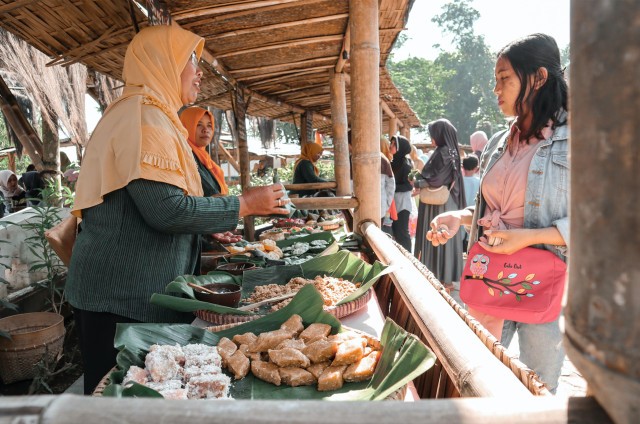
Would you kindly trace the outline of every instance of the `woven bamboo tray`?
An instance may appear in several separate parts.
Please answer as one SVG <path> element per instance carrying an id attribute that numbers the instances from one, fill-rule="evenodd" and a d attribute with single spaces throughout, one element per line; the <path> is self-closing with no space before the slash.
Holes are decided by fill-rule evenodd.
<path id="1" fill-rule="evenodd" d="M 254 320 L 266 316 L 261 314 L 251 315 L 220 314 L 215 312 L 203 310 L 198 310 L 193 313 L 199 318 L 216 325 L 237 324 Z M 368 291 L 358 298 L 350 302 L 337 306 L 326 309 L 324 310 L 339 319 L 354 313 L 363 308 L 372 297 L 373 289 L 369 289 Z"/>
<path id="2" fill-rule="evenodd" d="M 64 319 L 61 315 L 49 312 L 37 312 L 10 316 L 0 320 L 0 328 L 11 335 L 11 340 L 0 338 L 0 376 L 5 384 L 34 378 L 37 371 L 36 365 L 46 355 L 47 362 L 53 361 L 62 352 L 65 332 Z"/>

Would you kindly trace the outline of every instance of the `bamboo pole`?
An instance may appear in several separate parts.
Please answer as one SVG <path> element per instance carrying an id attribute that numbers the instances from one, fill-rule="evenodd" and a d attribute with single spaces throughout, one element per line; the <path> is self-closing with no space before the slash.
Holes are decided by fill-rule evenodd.
<path id="1" fill-rule="evenodd" d="M 348 13 L 341 13 L 343 14 L 338 14 L 318 17 L 287 22 L 243 29 L 234 30 L 223 33 L 219 33 L 212 36 L 215 41 L 220 41 L 220 39 L 230 37 L 236 37 L 249 34 L 254 34 L 258 32 L 270 31 L 278 29 L 289 28 L 295 26 L 309 25 L 324 22 L 348 18 Z"/>
<path id="2" fill-rule="evenodd" d="M 364 222 L 360 229 L 380 261 L 395 268 L 391 276 L 395 283 L 396 288 L 431 348 L 440 360 L 447 373 L 462 396 L 496 397 L 501 398 L 508 404 L 514 403 L 519 404 L 527 403 L 533 396 L 506 366 L 500 362 L 464 322 L 435 288 L 403 254 L 392 244 L 387 235 L 371 222 Z"/>
<path id="3" fill-rule="evenodd" d="M 391 117 L 389 120 L 389 128 L 388 132 L 389 138 L 390 138 L 395 135 L 396 135 L 398 127 L 398 121 L 396 117 Z"/>
<path id="4" fill-rule="evenodd" d="M 640 186 L 637 164 L 640 153 L 638 138 L 640 131 L 640 104 L 637 99 L 640 37 L 640 10 L 636 2 L 617 2 L 607 3 L 592 0 L 571 2 L 571 76 L 570 105 L 571 139 L 580 140 L 580 148 L 571 149 L 571 218 L 568 298 L 565 310 L 565 345 L 568 355 L 586 380 L 590 391 L 617 423 L 638 423 L 640 391 L 640 334 L 637 319 L 640 315 L 640 263 L 637 256 L 640 246 L 640 219 L 638 215 Z"/>
<path id="5" fill-rule="evenodd" d="M 233 92 L 233 112 L 238 140 L 238 147 L 240 167 L 240 181 L 243 192 L 249 189 L 251 185 L 249 155 L 246 128 L 246 104 L 242 90 L 237 90 Z M 244 236 L 246 240 L 253 241 L 255 237 L 255 218 L 252 216 L 247 216 L 243 218 L 244 224 Z"/>
<path id="6" fill-rule="evenodd" d="M 305 210 L 312 209 L 346 209 L 357 208 L 359 204 L 358 199 L 348 196 L 344 196 L 342 197 L 315 197 L 291 198 L 292 203 L 296 206 L 297 209 Z"/>
<path id="7" fill-rule="evenodd" d="M 186 10 L 173 14 L 173 17 L 178 20 L 183 20 L 201 17 L 209 17 L 213 15 L 219 15 L 232 12 L 245 11 L 256 13 L 255 9 L 264 8 L 270 6 L 284 5 L 283 4 L 299 2 L 299 0 L 263 0 L 259 1 L 252 1 L 240 4 L 225 5 L 219 6 L 206 6 L 198 9 Z"/>
<path id="8" fill-rule="evenodd" d="M 410 139 L 410 129 L 408 125 L 404 125 L 401 129 L 400 131 L 401 135 L 408 139 L 409 141 Z"/>
<path id="9" fill-rule="evenodd" d="M 379 73 L 379 64 L 380 56 L 378 26 L 378 0 L 351 0 L 349 4 L 350 15 L 351 65 L 352 168 L 353 166 L 354 193 L 360 204 L 354 214 L 354 229 L 359 229 L 359 223 L 365 220 L 371 220 L 380 226 L 380 151 L 379 142 L 380 138 Z"/>
<path id="10" fill-rule="evenodd" d="M 219 145 L 220 152 L 222 152 L 226 159 L 229 164 L 239 173 L 241 172 L 240 167 L 238 163 L 228 150 L 220 143 L 219 143 L 218 147 Z"/>
<path id="11" fill-rule="evenodd" d="M 311 44 L 320 43 L 325 43 L 342 40 L 342 35 L 328 35 L 330 36 L 308 37 L 310 38 L 299 39 L 257 47 L 240 50 L 235 50 L 224 53 L 216 54 L 216 58 L 223 58 L 246 54 L 257 53 L 278 49 L 282 49 Z"/>
<path id="12" fill-rule="evenodd" d="M 26 396 L 10 396 L 0 397 L 0 416 L 8 423 L 84 424 L 88 422 L 114 422 L 136 424 L 152 424 L 163 422 L 229 424 L 265 424 L 269 423 L 312 424 L 341 423 L 360 424 L 381 423 L 460 424 L 540 424 L 567 424 L 571 423 L 592 424 L 608 424 L 612 422 L 592 398 L 558 398 L 552 397 L 532 398 L 520 404 L 509 404 L 502 399 L 480 398 L 425 400 L 414 402 L 376 402 L 358 401 L 348 402 L 313 400 L 270 401 L 266 400 L 220 400 L 212 401 L 174 400 L 170 401 L 148 398 L 137 398 L 93 397 L 64 394 L 60 395 Z"/>
<path id="13" fill-rule="evenodd" d="M 343 45 L 341 50 L 340 55 L 334 69 L 335 73 L 342 73 L 343 69 L 345 65 L 349 59 L 350 47 L 351 47 L 350 42 L 350 24 L 351 23 L 347 22 L 347 26 L 344 37 Z"/>
<path id="14" fill-rule="evenodd" d="M 310 183 L 288 184 L 284 184 L 284 188 L 287 190 L 315 190 L 334 189 L 337 187 L 336 182 L 324 182 L 320 183 Z"/>
<path id="15" fill-rule="evenodd" d="M 336 73 L 333 69 L 330 74 L 331 109 L 333 141 L 334 149 L 334 169 L 337 186 L 337 190 L 336 194 L 339 196 L 345 196 L 351 194 L 350 179 L 350 169 L 348 145 L 347 134 L 348 128 L 346 99 L 345 82 L 344 73 Z"/>
<path id="16" fill-rule="evenodd" d="M 42 141 L 22 112 L 15 97 L 11 92 L 1 75 L 0 78 L 0 107 L 9 125 L 14 132 L 29 157 L 38 170 L 43 170 L 44 166 L 42 157 L 43 149 Z"/>

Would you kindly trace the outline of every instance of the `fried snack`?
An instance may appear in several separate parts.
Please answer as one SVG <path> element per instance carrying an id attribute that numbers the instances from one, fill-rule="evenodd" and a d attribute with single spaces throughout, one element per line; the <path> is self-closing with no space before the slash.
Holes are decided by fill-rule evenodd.
<path id="1" fill-rule="evenodd" d="M 266 352 L 270 349 L 273 349 L 284 340 L 292 338 L 292 333 L 286 330 L 279 329 L 279 330 L 272 331 L 263 333 L 260 334 L 257 339 L 254 343 L 249 345 L 249 352 Z"/>
<path id="2" fill-rule="evenodd" d="M 282 383 L 293 387 L 311 385 L 315 384 L 317 380 L 313 374 L 301 368 L 293 367 L 284 367 L 279 369 L 279 371 Z"/>
<path id="3" fill-rule="evenodd" d="M 227 362 L 227 366 L 229 371 L 233 373 L 236 380 L 240 380 L 246 376 L 250 368 L 250 361 L 241 351 L 237 351 L 232 355 L 230 356 Z"/>
<path id="4" fill-rule="evenodd" d="M 329 361 L 325 361 L 325 362 L 316 363 L 309 366 L 306 370 L 312 374 L 317 379 L 318 379 L 324 370 L 330 366 L 330 362 Z"/>
<path id="5" fill-rule="evenodd" d="M 331 326 L 327 324 L 319 323 L 314 323 L 310 325 L 300 333 L 299 338 L 305 341 L 306 344 L 312 343 L 314 341 L 326 337 L 330 334 L 331 330 Z"/>
<path id="6" fill-rule="evenodd" d="M 282 349 L 285 348 L 291 348 L 299 350 L 303 350 L 306 346 L 303 340 L 299 339 L 287 339 L 280 343 L 276 348 L 276 350 Z"/>
<path id="7" fill-rule="evenodd" d="M 236 352 L 238 348 L 235 343 L 229 339 L 225 337 L 220 339 L 217 345 L 218 352 L 222 359 L 223 364 L 226 364 L 230 356 Z"/>
<path id="8" fill-rule="evenodd" d="M 308 357 L 312 363 L 315 363 L 327 361 L 334 357 L 338 349 L 338 344 L 335 342 L 320 339 L 306 346 L 301 352 Z"/>
<path id="9" fill-rule="evenodd" d="M 292 348 L 286 348 L 279 350 L 269 350 L 268 352 L 271 362 L 281 367 L 298 367 L 305 368 L 309 366 L 310 364 L 309 358 L 300 351 Z"/>
<path id="10" fill-rule="evenodd" d="M 281 382 L 281 378 L 279 372 L 279 368 L 276 364 L 260 361 L 251 361 L 251 371 L 254 375 L 256 377 L 262 380 L 273 384 L 280 387 Z"/>
<path id="11" fill-rule="evenodd" d="M 262 242 L 265 251 L 270 252 L 276 248 L 276 243 L 274 240 L 270 239 L 263 239 Z"/>
<path id="12" fill-rule="evenodd" d="M 346 365 L 336 366 L 333 365 L 326 368 L 322 373 L 318 379 L 318 391 L 328 391 L 340 389 L 343 385 L 344 381 L 343 374 L 347 367 Z"/>
<path id="13" fill-rule="evenodd" d="M 301 316 L 294 314 L 286 321 L 279 328 L 288 331 L 292 333 L 296 336 L 300 334 L 304 329 L 304 327 Z"/>
<path id="14" fill-rule="evenodd" d="M 361 338 L 359 339 L 352 339 L 344 342 L 339 345 L 333 363 L 332 361 L 332 366 L 341 365 L 350 365 L 362 359 L 364 355 L 364 349 L 366 345 L 366 339 Z"/>
<path id="15" fill-rule="evenodd" d="M 228 398 L 230 378 L 224 374 L 219 373 L 217 374 L 204 374 L 197 376 L 191 378 L 186 384 L 187 396 L 190 399 Z"/>
<path id="16" fill-rule="evenodd" d="M 348 366 L 343 375 L 344 380 L 347 382 L 358 382 L 370 379 L 373 375 L 377 364 L 381 355 L 381 351 L 373 351 L 372 353 L 358 361 Z"/>
<path id="17" fill-rule="evenodd" d="M 235 344 L 239 346 L 243 344 L 250 345 L 256 341 L 257 337 L 254 333 L 250 332 L 246 332 L 248 333 L 240 334 L 233 336 L 232 340 Z"/>

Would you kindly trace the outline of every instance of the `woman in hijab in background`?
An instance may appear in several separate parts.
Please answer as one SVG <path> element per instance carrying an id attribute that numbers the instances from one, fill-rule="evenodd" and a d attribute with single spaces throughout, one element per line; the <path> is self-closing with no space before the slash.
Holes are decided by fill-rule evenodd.
<path id="1" fill-rule="evenodd" d="M 394 135 L 391 139 L 391 152 L 393 156 L 391 164 L 396 184 L 394 199 L 398 218 L 392 224 L 393 235 L 398 243 L 405 249 L 410 252 L 411 250 L 411 238 L 409 232 L 409 219 L 412 208 L 412 196 L 413 186 L 409 178 L 409 174 L 413 167 L 411 159 L 406 156 L 411 152 L 410 141 L 403 136 Z"/>
<path id="2" fill-rule="evenodd" d="M 209 111 L 199 107 L 191 107 L 184 110 L 180 116 L 180 120 L 188 132 L 188 143 L 191 148 L 198 167 L 198 172 L 202 181 L 203 196 L 224 195 L 228 195 L 228 187 L 225 181 L 223 170 L 214 162 L 206 148 L 212 140 L 214 128 L 214 117 Z"/>
<path id="3" fill-rule="evenodd" d="M 2 207 L 0 211 L 0 217 L 2 217 L 5 210 L 8 214 L 13 212 L 13 202 L 20 201 L 24 202 L 25 196 L 25 191 L 19 186 L 16 174 L 9 170 L 2 170 L 0 173 L 0 192 L 3 198 L 0 202 Z"/>
<path id="4" fill-rule="evenodd" d="M 194 317 L 150 304 L 151 294 L 163 292 L 166 285 L 178 276 L 193 273 L 198 253 L 197 235 L 234 229 L 240 216 L 286 214 L 288 210 L 281 208 L 283 192 L 281 184 L 246 191 L 240 196 L 204 197 L 196 163 L 187 141 L 187 133 L 176 114 L 180 108 L 195 101 L 199 92 L 202 72 L 197 66 L 204 46 L 204 39 L 175 25 L 146 27 L 136 34 L 127 48 L 122 76 L 125 84 L 123 94 L 108 107 L 89 140 L 78 180 L 73 215 L 83 218 L 74 247 L 64 292 L 73 308 L 84 365 L 84 392 L 89 395 L 103 376 L 115 365 L 117 352 L 113 345 L 117 323 L 152 322 L 189 323 Z"/>
<path id="5" fill-rule="evenodd" d="M 301 153 L 294 166 L 293 184 L 326 182 L 328 181 L 318 176 L 319 174 L 319 170 L 316 164 L 323 152 L 323 148 L 320 144 L 314 143 L 308 143 L 301 147 Z M 300 197 L 307 196 L 312 196 L 318 192 L 318 190 L 292 190 L 291 193 L 299 195 Z"/>
<path id="6" fill-rule="evenodd" d="M 488 142 L 488 137 L 484 131 L 475 131 L 470 137 L 470 143 L 473 153 L 480 159 L 482 152 L 484 148 Z"/>
<path id="7" fill-rule="evenodd" d="M 436 247 L 425 240 L 426 233 L 430 228 L 430 221 L 443 212 L 462 209 L 466 206 L 465 201 L 463 178 L 461 171 L 461 161 L 458 148 L 457 132 L 454 126 L 446 119 L 440 119 L 428 124 L 429 133 L 436 148 L 422 170 L 421 175 L 422 179 L 416 184 L 422 187 L 431 187 L 436 188 L 444 185 L 450 188 L 450 195 L 445 205 L 433 205 L 420 202 L 419 208 L 414 255 L 431 271 L 439 281 L 449 288 L 454 281 L 458 282 L 463 269 L 462 246 L 462 232 L 444 246 Z"/>

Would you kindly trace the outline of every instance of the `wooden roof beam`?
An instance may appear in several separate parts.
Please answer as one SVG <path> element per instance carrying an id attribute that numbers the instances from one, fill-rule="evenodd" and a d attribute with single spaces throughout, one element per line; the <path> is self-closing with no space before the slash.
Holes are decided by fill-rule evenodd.
<path id="1" fill-rule="evenodd" d="M 42 0 L 17 0 L 4 5 L 0 6 L 0 14 L 2 14 L 10 12 L 16 9 L 28 6 L 33 3 L 35 3 L 40 1 Z"/>
<path id="2" fill-rule="evenodd" d="M 344 35 L 343 44 L 338 61 L 336 64 L 334 69 L 336 73 L 341 73 L 349 57 L 350 41 L 350 25 L 347 21 L 347 27 Z"/>
<path id="3" fill-rule="evenodd" d="M 202 55 L 202 59 L 210 65 L 218 75 L 226 81 L 231 87 L 243 90 L 247 98 L 249 98 L 276 105 L 290 110 L 296 113 L 303 113 L 307 111 L 299 106 L 292 105 L 272 96 L 266 96 L 258 93 L 240 84 L 212 54 L 208 50 L 204 49 Z M 330 119 L 322 114 L 322 120 L 328 120 Z"/>
<path id="4" fill-rule="evenodd" d="M 281 23 L 237 30 L 217 34 L 213 34 L 209 36 L 205 36 L 205 38 L 209 37 L 215 40 L 219 40 L 223 38 L 240 36 L 243 35 L 252 34 L 259 32 L 269 31 L 278 29 L 289 28 L 295 26 L 307 25 L 348 18 L 348 13 L 344 13 L 342 14 L 338 14 L 319 17 Z"/>
<path id="5" fill-rule="evenodd" d="M 308 69 L 308 67 L 316 65 L 320 66 L 321 63 L 332 62 L 336 59 L 333 55 L 328 57 L 323 57 L 310 59 L 294 62 L 285 63 L 273 65 L 269 65 L 256 67 L 236 69 L 230 72 L 231 74 L 248 73 L 257 72 L 257 73 L 281 71 L 292 70 L 300 70 L 302 71 Z"/>
<path id="6" fill-rule="evenodd" d="M 256 13 L 256 9 L 272 6 L 279 6 L 285 4 L 298 2 L 298 0 L 262 0 L 258 1 L 252 1 L 244 3 L 235 3 L 228 5 L 224 5 L 216 7 L 209 5 L 199 9 L 186 10 L 181 12 L 173 13 L 172 17 L 177 20 L 182 20 L 203 17 L 209 17 L 212 15 L 221 15 L 226 13 L 242 11 L 252 11 L 252 13 Z"/>
<path id="7" fill-rule="evenodd" d="M 275 82 L 280 82 L 284 80 L 298 78 L 301 76 L 324 72 L 328 69 L 333 67 L 333 65 L 325 65 L 313 67 L 312 68 L 296 69 L 275 72 L 264 74 L 259 74 L 235 78 L 239 81 L 247 81 L 257 79 L 261 80 L 251 86 L 257 87 L 265 84 L 269 85 Z M 267 77 L 267 79 L 261 79 Z M 268 78 L 273 77 L 275 78 Z"/>
<path id="8" fill-rule="evenodd" d="M 270 50 L 281 49 L 310 44 L 330 42 L 337 41 L 343 39 L 342 35 L 332 35 L 330 36 L 325 36 L 308 38 L 289 41 L 282 43 L 274 44 L 246 49 L 233 51 L 226 53 L 216 54 L 216 58 L 222 58 L 246 54 L 262 52 Z"/>

